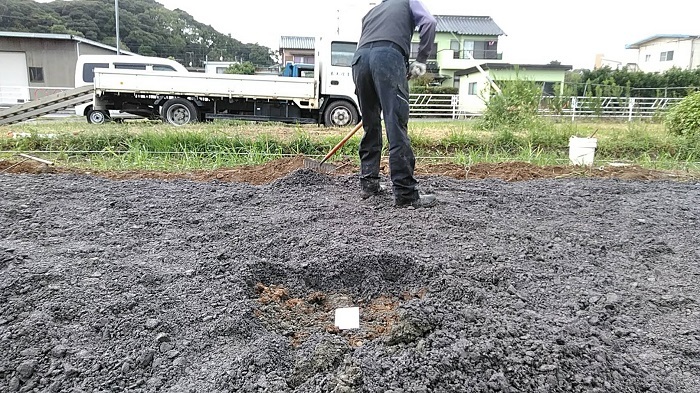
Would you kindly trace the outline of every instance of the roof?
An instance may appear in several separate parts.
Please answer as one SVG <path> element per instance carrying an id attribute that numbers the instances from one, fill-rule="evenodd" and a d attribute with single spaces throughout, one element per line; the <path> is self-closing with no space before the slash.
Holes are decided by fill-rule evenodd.
<path id="1" fill-rule="evenodd" d="M 437 21 L 436 32 L 440 32 L 453 33 L 463 35 L 496 35 L 494 36 L 506 35 L 490 16 L 467 16 L 445 15 L 435 15 L 436 21 Z"/>
<path id="2" fill-rule="evenodd" d="M 572 65 L 549 64 L 522 64 L 500 63 L 485 63 L 480 65 L 483 70 L 505 70 L 514 69 L 516 66 L 521 69 L 530 70 L 555 70 L 568 71 L 573 69 Z M 467 69 L 456 71 L 453 75 L 458 76 L 470 75 L 479 72 L 480 72 L 477 67 L 472 67 Z"/>
<path id="3" fill-rule="evenodd" d="M 690 39 L 696 39 L 700 38 L 700 36 L 696 35 L 669 34 L 658 34 L 646 38 L 642 40 L 626 46 L 626 49 L 638 49 L 648 43 L 658 39 L 677 39 L 681 40 Z"/>
<path id="4" fill-rule="evenodd" d="M 0 37 L 25 38 L 43 39 L 62 40 L 69 40 L 88 44 L 93 46 L 98 47 L 116 52 L 118 48 L 81 37 L 69 34 L 38 33 L 24 32 L 18 32 L 0 31 Z M 120 52 L 128 55 L 134 55 L 132 52 L 120 49 Z"/>
<path id="5" fill-rule="evenodd" d="M 315 50 L 315 37 L 287 36 L 282 36 L 280 40 L 280 45 L 279 45 L 281 49 L 294 49 Z"/>

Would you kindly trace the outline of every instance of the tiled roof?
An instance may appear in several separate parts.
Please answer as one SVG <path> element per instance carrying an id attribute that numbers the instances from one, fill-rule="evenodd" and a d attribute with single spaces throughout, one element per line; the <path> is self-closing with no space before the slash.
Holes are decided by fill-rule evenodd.
<path id="1" fill-rule="evenodd" d="M 280 49 L 305 49 L 314 50 L 315 38 L 313 37 L 285 36 L 282 36 L 280 40 Z"/>
<path id="2" fill-rule="evenodd" d="M 502 29 L 495 23 L 491 17 L 485 16 L 466 16 L 444 15 L 434 15 L 437 21 L 436 32 L 445 32 L 463 35 L 494 35 L 496 36 L 505 35 Z"/>

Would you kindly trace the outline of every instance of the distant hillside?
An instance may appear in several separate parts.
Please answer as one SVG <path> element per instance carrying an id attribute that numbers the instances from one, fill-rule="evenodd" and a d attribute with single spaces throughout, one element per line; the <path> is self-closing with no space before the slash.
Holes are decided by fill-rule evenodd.
<path id="1" fill-rule="evenodd" d="M 120 36 L 121 48 L 138 54 L 165 57 L 172 57 L 185 64 L 201 65 L 207 55 L 210 60 L 217 60 L 222 57 L 226 60 L 242 59 L 251 61 L 257 65 L 269 65 L 273 63 L 270 48 L 254 44 L 244 44 L 228 35 L 221 34 L 208 25 L 204 25 L 182 10 L 169 10 L 154 0 L 119 0 Z M 27 0 L 2 0 L 0 4 L 0 30 L 42 33 L 56 33 L 73 34 L 116 47 L 114 0 L 89 0 L 55 1 L 43 3 Z"/>

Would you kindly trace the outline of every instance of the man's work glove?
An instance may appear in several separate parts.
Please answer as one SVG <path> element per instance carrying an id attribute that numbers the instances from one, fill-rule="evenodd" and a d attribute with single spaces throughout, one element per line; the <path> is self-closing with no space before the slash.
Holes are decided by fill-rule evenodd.
<path id="1" fill-rule="evenodd" d="M 413 78 L 421 76 L 425 74 L 427 70 L 427 68 L 426 64 L 420 62 L 414 61 L 409 67 L 409 76 Z"/>

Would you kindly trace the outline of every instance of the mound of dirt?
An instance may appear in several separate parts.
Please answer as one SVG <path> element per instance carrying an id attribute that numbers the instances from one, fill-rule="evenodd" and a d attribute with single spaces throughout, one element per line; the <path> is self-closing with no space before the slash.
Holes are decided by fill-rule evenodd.
<path id="1" fill-rule="evenodd" d="M 579 167 L 566 165 L 554 166 L 540 166 L 524 162 L 482 163 L 464 166 L 449 163 L 435 164 L 430 163 L 422 164 L 418 162 L 416 169 L 416 175 L 429 176 L 434 175 L 462 179 L 499 179 L 507 181 L 523 181 L 536 179 L 586 177 L 649 180 L 671 179 L 684 180 L 693 178 L 687 173 L 646 169 L 635 165 L 590 167 Z M 178 172 L 174 171 L 127 170 L 121 171 L 92 171 L 88 173 L 116 180 L 151 179 L 161 179 L 165 180 L 184 179 L 199 181 L 245 182 L 256 185 L 266 184 L 286 176 L 297 170 L 304 168 L 304 156 L 276 159 L 265 164 L 216 169 Z M 0 173 L 58 173 L 87 174 L 85 170 L 56 166 L 50 166 L 34 161 L 22 161 L 0 160 Z M 340 176 L 356 173 L 359 169 L 351 160 L 343 160 L 332 164 L 338 168 L 332 174 Z M 388 175 L 388 162 L 384 162 L 381 168 L 384 175 Z"/>

